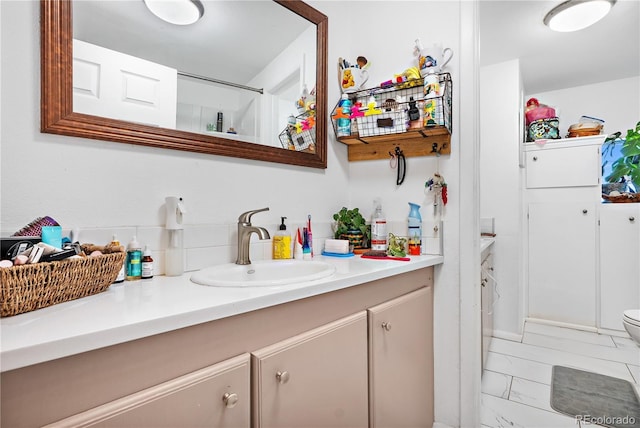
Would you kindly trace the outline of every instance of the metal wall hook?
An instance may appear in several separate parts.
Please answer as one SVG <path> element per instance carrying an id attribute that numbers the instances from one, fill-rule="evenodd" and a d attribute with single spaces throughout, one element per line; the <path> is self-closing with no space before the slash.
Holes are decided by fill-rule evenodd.
<path id="1" fill-rule="evenodd" d="M 398 160 L 398 165 L 397 174 L 396 185 L 401 185 L 404 181 L 406 173 L 406 159 L 400 147 L 395 147 L 395 156 Z"/>

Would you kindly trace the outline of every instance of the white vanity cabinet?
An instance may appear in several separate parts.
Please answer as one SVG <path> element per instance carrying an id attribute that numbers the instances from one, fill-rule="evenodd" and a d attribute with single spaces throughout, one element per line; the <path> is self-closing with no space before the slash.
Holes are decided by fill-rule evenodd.
<path id="1" fill-rule="evenodd" d="M 525 144 L 525 189 L 527 257 L 528 273 L 528 317 L 584 326 L 596 327 L 597 257 L 597 222 L 600 199 L 600 148 L 605 136 L 595 136 L 551 141 L 543 145 L 533 143 Z"/>
<path id="2" fill-rule="evenodd" d="M 371 409 L 382 415 L 395 415 L 399 408 L 405 413 L 393 420 L 411 421 L 406 426 L 431 427 L 433 420 L 433 351 L 432 310 L 433 266 L 377 280 L 110 346 L 1 373 L 2 395 L 0 425 L 10 427 L 56 426 L 181 427 L 300 427 L 304 426 L 341 427 L 368 427 Z M 392 335 L 371 339 L 376 349 L 369 349 L 368 310 L 390 321 Z M 381 419 L 380 427 L 394 426 L 390 419 Z M 369 397 L 370 381 L 377 392 Z M 375 372 L 369 373 L 369 364 L 376 367 Z"/>
<path id="3" fill-rule="evenodd" d="M 366 427 L 368 423 L 367 376 L 367 326 L 366 311 L 356 314 L 259 350 L 252 353 L 252 369 L 254 378 L 253 399 L 253 424 L 254 428 L 269 427 L 302 427 L 311 425 L 321 427 Z"/>
<path id="4" fill-rule="evenodd" d="M 51 428 L 76 427 L 108 427 L 129 428 L 152 427 L 156 428 L 193 427 L 234 428 L 250 428 L 250 375 L 249 354 L 244 354 L 130 395 L 46 426 Z"/>
<path id="5" fill-rule="evenodd" d="M 621 321 L 624 310 L 640 308 L 640 203 L 619 203 L 617 204 L 603 204 L 600 209 L 600 327 L 615 330 L 625 330 Z"/>
<path id="6" fill-rule="evenodd" d="M 370 428 L 405 427 L 431 427 L 434 419 L 433 398 L 433 294 L 432 287 L 427 287 L 369 309 L 369 390 Z"/>

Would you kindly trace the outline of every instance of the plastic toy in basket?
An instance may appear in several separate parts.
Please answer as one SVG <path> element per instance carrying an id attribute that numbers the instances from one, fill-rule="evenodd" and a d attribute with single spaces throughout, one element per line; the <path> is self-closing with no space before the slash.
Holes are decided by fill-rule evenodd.
<path id="1" fill-rule="evenodd" d="M 358 130 L 360 137 L 364 137 L 402 133 L 407 131 L 407 124 L 406 113 L 403 111 L 398 111 L 384 112 L 380 111 L 380 113 L 363 117 L 356 118 Z"/>

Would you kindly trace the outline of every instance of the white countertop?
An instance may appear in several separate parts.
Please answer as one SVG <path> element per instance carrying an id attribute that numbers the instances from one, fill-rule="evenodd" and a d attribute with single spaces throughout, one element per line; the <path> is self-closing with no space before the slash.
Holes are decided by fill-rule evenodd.
<path id="1" fill-rule="evenodd" d="M 0 319 L 0 371 L 6 371 L 178 329 L 344 288 L 443 263 L 443 256 L 412 256 L 409 262 L 362 259 L 358 256 L 347 258 L 338 258 L 318 256 L 314 258 L 336 265 L 336 273 L 328 278 L 304 283 L 271 287 L 229 288 L 211 287 L 194 284 L 189 279 L 193 271 L 178 277 L 157 276 L 152 279 L 114 284 L 102 293 L 14 316 Z"/>
<path id="2" fill-rule="evenodd" d="M 485 252 L 490 246 L 494 244 L 495 240 L 495 238 L 482 236 L 480 242 L 480 248 L 481 254 Z"/>

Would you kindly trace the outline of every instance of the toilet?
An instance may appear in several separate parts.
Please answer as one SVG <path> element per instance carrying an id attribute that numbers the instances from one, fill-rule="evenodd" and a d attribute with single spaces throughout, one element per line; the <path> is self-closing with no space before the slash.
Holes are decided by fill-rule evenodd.
<path id="1" fill-rule="evenodd" d="M 635 342 L 640 345 L 640 309 L 636 309 L 634 310 L 628 310 L 624 311 L 623 320 L 623 324 L 626 330 Z"/>

